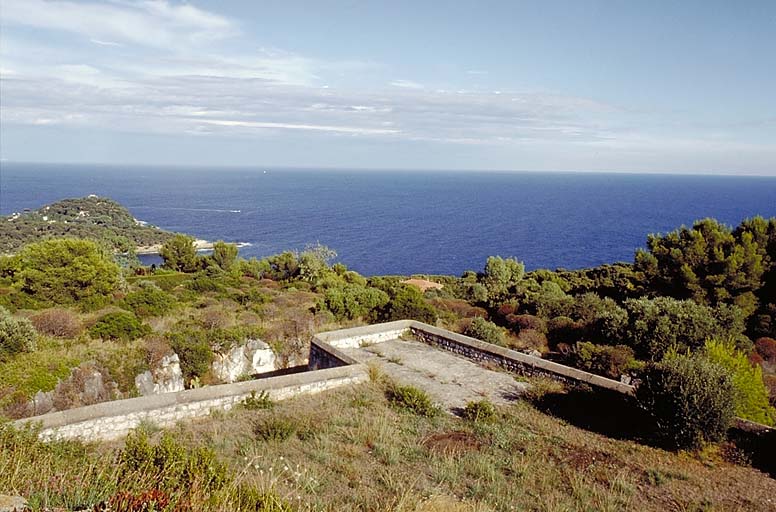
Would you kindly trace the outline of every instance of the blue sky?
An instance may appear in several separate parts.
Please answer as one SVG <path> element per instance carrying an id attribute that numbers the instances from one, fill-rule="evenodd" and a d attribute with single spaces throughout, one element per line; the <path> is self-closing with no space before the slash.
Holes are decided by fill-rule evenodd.
<path id="1" fill-rule="evenodd" d="M 427 169 L 549 170 L 660 172 L 702 172 L 776 175 L 776 1 L 564 1 L 393 2 L 365 1 L 115 1 L 101 2 L 1 0 L 0 13 L 0 157 L 5 161 L 76 162 Z"/>

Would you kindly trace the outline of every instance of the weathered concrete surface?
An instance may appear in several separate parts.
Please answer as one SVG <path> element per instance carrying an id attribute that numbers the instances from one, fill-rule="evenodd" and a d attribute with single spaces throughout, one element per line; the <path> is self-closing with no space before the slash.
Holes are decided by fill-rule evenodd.
<path id="1" fill-rule="evenodd" d="M 372 345 L 339 349 L 360 362 L 376 364 L 383 371 L 398 383 L 415 386 L 426 391 L 434 400 L 449 409 L 463 408 L 468 401 L 487 399 L 495 403 L 505 403 L 513 400 L 526 391 L 528 385 L 516 381 L 513 375 L 504 372 L 490 370 L 466 359 L 419 342 L 394 339 Z"/>

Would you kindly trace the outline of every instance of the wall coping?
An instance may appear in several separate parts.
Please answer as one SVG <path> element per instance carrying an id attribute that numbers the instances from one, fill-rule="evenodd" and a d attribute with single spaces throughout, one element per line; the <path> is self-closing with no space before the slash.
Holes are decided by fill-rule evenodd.
<path id="1" fill-rule="evenodd" d="M 327 343 L 347 338 L 381 334 L 389 331 L 410 329 L 414 324 L 423 325 L 427 325 L 411 320 L 399 320 L 389 322 L 336 330 L 315 334 L 314 339 Z"/>
<path id="2" fill-rule="evenodd" d="M 336 349 L 325 344 L 317 343 L 317 345 L 339 358 L 340 354 L 355 363 L 336 367 L 234 383 L 209 386 L 169 393 L 103 402 L 95 404 L 21 419 L 13 422 L 17 427 L 27 424 L 39 424 L 44 429 L 56 428 L 86 421 L 152 411 L 173 406 L 247 395 L 254 392 L 279 390 L 342 378 L 366 376 L 366 366 L 357 362 Z"/>

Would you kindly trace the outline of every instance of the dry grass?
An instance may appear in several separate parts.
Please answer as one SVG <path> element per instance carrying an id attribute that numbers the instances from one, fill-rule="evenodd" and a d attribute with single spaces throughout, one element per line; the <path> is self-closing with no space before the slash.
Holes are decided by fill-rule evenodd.
<path id="1" fill-rule="evenodd" d="M 231 483 L 212 498 L 180 490 L 195 510 L 237 510 L 234 504 L 247 488 L 258 496 L 278 497 L 301 511 L 457 511 L 476 512 L 521 510 L 536 511 L 680 511 L 709 510 L 772 511 L 776 506 L 776 481 L 755 470 L 723 461 L 715 450 L 697 454 L 677 454 L 627 441 L 617 440 L 576 427 L 544 413 L 523 401 L 500 409 L 493 422 L 473 423 L 448 415 L 424 418 L 388 406 L 385 381 L 377 375 L 374 382 L 342 390 L 280 402 L 270 410 L 238 409 L 174 428 L 171 437 L 194 453 L 200 448 L 212 449 L 220 461 L 226 462 Z M 55 506 L 89 506 L 127 491 L 120 483 L 121 467 L 116 465 L 119 444 L 94 446 L 56 442 L 51 448 L 23 437 L 7 437 L 0 444 L 0 493 L 23 493 L 39 508 Z M 269 425 L 279 425 L 283 435 L 267 435 Z M 153 493 L 147 482 L 132 492 Z"/>
<path id="2" fill-rule="evenodd" d="M 301 398 L 277 405 L 272 411 L 239 410 L 178 428 L 178 435 L 189 443 L 210 445 L 235 468 L 248 467 L 243 478 L 265 491 L 276 492 L 302 510 L 374 510 L 381 511 L 452 510 L 493 511 L 524 510 L 550 511 L 569 510 L 776 510 L 776 481 L 751 468 L 730 464 L 719 459 L 687 454 L 677 454 L 631 442 L 611 439 L 570 425 L 541 412 L 524 401 L 500 410 L 495 422 L 476 425 L 450 416 L 423 418 L 395 410 L 385 400 L 383 387 L 379 382 L 317 396 Z M 295 434 L 282 441 L 266 441 L 253 434 L 255 426 L 275 415 L 295 424 Z"/>

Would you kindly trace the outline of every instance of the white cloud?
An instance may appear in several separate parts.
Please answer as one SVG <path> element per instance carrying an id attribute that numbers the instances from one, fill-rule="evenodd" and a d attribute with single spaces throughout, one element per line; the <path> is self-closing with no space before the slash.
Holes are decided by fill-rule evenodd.
<path id="1" fill-rule="evenodd" d="M 93 38 L 89 41 L 97 45 L 104 46 L 122 47 L 123 45 L 119 43 L 111 41 L 104 41 L 97 39 Z"/>
<path id="2" fill-rule="evenodd" d="M 174 5 L 162 0 L 152 0 L 128 3 L 79 3 L 66 1 L 19 0 L 4 0 L 2 15 L 5 23 L 73 33 L 93 41 L 130 43 L 144 46 L 172 48 L 219 39 L 237 34 L 237 27 L 234 22 L 217 14 L 202 10 L 187 4 Z"/>
<path id="3" fill-rule="evenodd" d="M 207 119 L 205 120 L 197 120 L 201 123 L 220 126 L 231 127 L 242 127 L 264 129 L 283 129 L 330 132 L 339 133 L 369 135 L 385 135 L 398 133 L 398 130 L 370 128 L 364 128 L 352 126 L 337 126 L 323 125 L 268 122 L 242 121 Z"/>
<path id="4" fill-rule="evenodd" d="M 395 87 L 411 89 L 423 89 L 424 85 L 420 84 L 420 83 L 408 80 L 395 80 L 390 82 L 390 85 Z"/>

